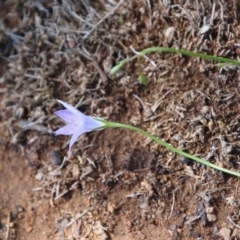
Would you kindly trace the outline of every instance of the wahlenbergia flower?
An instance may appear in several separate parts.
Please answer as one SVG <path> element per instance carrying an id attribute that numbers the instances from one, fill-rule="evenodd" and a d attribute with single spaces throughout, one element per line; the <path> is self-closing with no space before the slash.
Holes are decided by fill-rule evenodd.
<path id="1" fill-rule="evenodd" d="M 132 130 L 142 134 L 168 149 L 180 155 L 188 158 L 217 170 L 239 177 L 240 177 L 240 172 L 233 171 L 217 165 L 205 160 L 180 150 L 147 132 L 139 128 L 130 125 L 107 121 L 102 119 L 94 118 L 83 114 L 75 108 L 67 103 L 59 100 L 57 101 L 67 108 L 64 110 L 60 110 L 55 112 L 55 114 L 64 120 L 68 124 L 55 132 L 55 134 L 60 135 L 60 134 L 65 135 L 72 135 L 70 142 L 69 150 L 76 141 L 80 135 L 86 132 L 94 131 L 95 130 L 99 130 L 103 128 L 122 128 Z"/>
<path id="2" fill-rule="evenodd" d="M 78 137 L 84 133 L 89 132 L 103 128 L 106 125 L 102 121 L 97 119 L 90 116 L 87 116 L 82 113 L 78 110 L 69 104 L 60 100 L 56 100 L 60 103 L 67 109 L 63 110 L 59 110 L 55 112 L 56 115 L 62 119 L 67 123 L 67 125 L 59 129 L 54 133 L 57 135 L 72 135 L 69 146 L 69 150 L 70 150 L 73 144 L 77 141 Z"/>

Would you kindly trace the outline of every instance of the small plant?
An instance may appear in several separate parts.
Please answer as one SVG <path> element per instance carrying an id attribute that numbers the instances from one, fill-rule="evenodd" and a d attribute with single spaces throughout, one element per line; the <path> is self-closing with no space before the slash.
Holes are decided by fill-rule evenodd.
<path id="1" fill-rule="evenodd" d="M 182 151 L 170 145 L 162 140 L 143 130 L 139 128 L 130 125 L 107 121 L 103 119 L 99 118 L 90 117 L 85 115 L 75 108 L 67 103 L 62 101 L 57 100 L 68 109 L 64 110 L 60 110 L 55 112 L 55 114 L 64 120 L 68 124 L 55 132 L 55 134 L 60 135 L 72 135 L 70 142 L 69 148 L 69 152 L 73 144 L 77 141 L 78 137 L 84 133 L 107 128 L 122 128 L 132 130 L 142 134 L 147 137 L 170 150 L 178 154 L 188 158 L 205 165 L 212 168 L 235 176 L 240 177 L 240 173 L 221 167 L 211 163 L 210 162 L 192 155 Z"/>
<path id="2" fill-rule="evenodd" d="M 167 52 L 176 53 L 192 57 L 198 57 L 204 59 L 215 61 L 220 63 L 233 65 L 240 66 L 240 62 L 232 59 L 220 57 L 199 53 L 194 52 L 185 50 L 180 50 L 171 48 L 159 47 L 152 47 L 143 50 L 137 54 L 132 57 L 121 61 L 115 66 L 110 70 L 110 74 L 112 75 L 116 73 L 127 63 L 137 58 L 138 59 L 139 79 L 140 83 L 145 84 L 146 84 L 148 80 L 146 76 L 142 74 L 141 62 L 141 58 L 147 54 L 151 53 L 160 52 Z"/>

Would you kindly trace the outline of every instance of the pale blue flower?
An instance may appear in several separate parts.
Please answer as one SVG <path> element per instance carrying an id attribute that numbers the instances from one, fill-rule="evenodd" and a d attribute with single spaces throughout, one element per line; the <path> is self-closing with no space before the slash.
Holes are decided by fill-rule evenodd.
<path id="1" fill-rule="evenodd" d="M 78 110 L 69 104 L 65 102 L 58 100 L 56 100 L 60 103 L 67 109 L 63 110 L 59 110 L 55 112 L 56 115 L 62 119 L 67 123 L 67 125 L 59 129 L 54 133 L 57 135 L 72 135 L 69 146 L 69 150 L 70 150 L 73 144 L 77 141 L 78 137 L 84 133 L 89 132 L 96 130 L 102 129 L 105 125 L 102 121 L 97 119 L 90 116 L 87 116 L 82 113 Z"/>

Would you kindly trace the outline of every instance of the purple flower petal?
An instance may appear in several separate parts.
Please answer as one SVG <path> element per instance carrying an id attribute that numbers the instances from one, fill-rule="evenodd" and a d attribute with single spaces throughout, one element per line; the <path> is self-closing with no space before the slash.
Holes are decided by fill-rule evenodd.
<path id="1" fill-rule="evenodd" d="M 85 120 L 87 120 L 84 125 L 85 128 L 87 132 L 92 131 L 92 129 L 96 129 L 101 128 L 104 126 L 104 123 L 100 121 L 98 121 L 91 117 L 87 116 L 86 115 L 87 119 Z"/>
<path id="2" fill-rule="evenodd" d="M 78 110 L 74 107 L 67 103 L 60 100 L 56 100 L 60 103 L 67 109 L 75 115 L 79 117 L 82 117 L 84 120 L 85 115 Z"/>
<path id="3" fill-rule="evenodd" d="M 57 135 L 72 135 L 72 137 L 70 141 L 69 150 L 70 150 L 72 146 L 77 140 L 79 136 L 86 132 L 90 132 L 104 127 L 105 124 L 100 120 L 95 119 L 89 116 L 87 116 L 82 113 L 72 106 L 65 102 L 58 100 L 56 100 L 60 103 L 67 109 L 63 110 L 59 110 L 54 113 L 69 124 L 59 129 L 54 133 Z"/>
<path id="4" fill-rule="evenodd" d="M 54 113 L 66 122 L 69 123 L 76 125 L 81 124 L 80 120 L 75 114 L 68 110 L 59 110 Z M 83 125 L 83 120 L 82 123 Z"/>
<path id="5" fill-rule="evenodd" d="M 72 136 L 71 141 L 70 139 L 69 150 L 70 150 L 73 144 L 76 142 L 80 135 L 81 135 L 85 132 L 83 128 L 81 127 L 79 128 L 78 128 Z"/>
<path id="6" fill-rule="evenodd" d="M 61 128 L 54 132 L 56 135 L 71 135 L 75 133 L 77 128 L 77 127 L 69 124 Z"/>

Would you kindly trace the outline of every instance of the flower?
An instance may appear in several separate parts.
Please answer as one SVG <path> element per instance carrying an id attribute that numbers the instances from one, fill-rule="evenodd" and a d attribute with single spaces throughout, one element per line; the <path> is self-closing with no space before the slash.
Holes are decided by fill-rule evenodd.
<path id="1" fill-rule="evenodd" d="M 101 120 L 88 116 L 85 115 L 75 108 L 69 104 L 60 100 L 56 100 L 60 103 L 67 109 L 63 110 L 59 110 L 55 112 L 56 115 L 62 119 L 67 123 L 67 125 L 61 128 L 56 131 L 55 132 L 56 135 L 72 135 L 69 146 L 69 150 L 70 150 L 73 144 L 77 141 L 78 137 L 84 133 L 102 129 L 105 125 Z"/>

